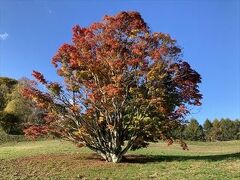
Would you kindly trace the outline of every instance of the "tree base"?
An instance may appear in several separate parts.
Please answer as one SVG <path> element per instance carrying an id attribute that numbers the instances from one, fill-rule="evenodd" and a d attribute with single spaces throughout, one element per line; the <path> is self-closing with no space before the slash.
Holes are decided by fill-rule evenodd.
<path id="1" fill-rule="evenodd" d="M 121 162 L 122 158 L 122 155 L 118 155 L 111 153 L 107 153 L 109 154 L 104 155 L 106 154 L 101 154 L 102 157 L 108 162 L 118 163 Z"/>

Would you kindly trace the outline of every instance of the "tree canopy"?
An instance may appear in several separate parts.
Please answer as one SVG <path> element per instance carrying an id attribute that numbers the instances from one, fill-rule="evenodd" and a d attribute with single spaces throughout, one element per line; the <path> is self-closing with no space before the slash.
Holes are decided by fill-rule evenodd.
<path id="1" fill-rule="evenodd" d="M 183 122 L 185 117 L 190 111 L 190 106 L 200 106 L 202 97 L 197 86 L 201 81 L 201 77 L 182 57 L 181 49 L 170 35 L 158 32 L 152 32 L 138 12 L 121 12 L 114 16 L 105 16 L 102 21 L 94 23 L 87 27 L 74 26 L 72 42 L 61 46 L 52 60 L 58 75 L 63 78 L 64 84 L 47 81 L 40 72 L 33 71 L 33 76 L 49 91 L 43 91 L 33 87 L 24 89 L 23 94 L 34 101 L 36 105 L 46 111 L 45 124 L 30 127 L 26 134 L 32 136 L 51 131 L 57 133 L 63 137 L 76 143 L 80 146 L 86 146 L 102 155 L 107 161 L 119 162 L 128 149 L 136 149 L 147 146 L 149 142 L 155 142 L 160 139 L 168 140 L 170 144 L 172 140 L 171 132 Z M 186 148 L 183 142 L 182 147 Z"/>

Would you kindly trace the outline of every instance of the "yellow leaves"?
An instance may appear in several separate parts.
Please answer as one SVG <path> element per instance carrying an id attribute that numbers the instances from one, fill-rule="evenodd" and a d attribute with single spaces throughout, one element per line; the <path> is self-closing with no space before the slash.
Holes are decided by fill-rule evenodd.
<path id="1" fill-rule="evenodd" d="M 155 63 L 153 67 L 151 69 L 147 74 L 147 78 L 150 80 L 158 79 L 158 81 L 159 81 L 165 77 L 166 77 L 167 73 L 165 70 L 165 66 L 167 66 L 162 62 L 157 62 L 159 63 Z"/>
<path id="2" fill-rule="evenodd" d="M 150 117 L 144 117 L 143 120 L 145 123 L 150 123 L 151 119 Z"/>
<path id="3" fill-rule="evenodd" d="M 134 93 L 135 89 L 131 87 L 129 90 L 130 93 Z"/>
<path id="4" fill-rule="evenodd" d="M 76 75 L 78 77 L 76 78 L 84 79 L 88 78 L 89 74 L 89 72 L 87 71 L 78 71 Z"/>
<path id="5" fill-rule="evenodd" d="M 142 114 L 139 114 L 133 117 L 134 124 L 135 123 L 139 123 L 139 120 L 140 122 L 143 118 Z"/>
<path id="6" fill-rule="evenodd" d="M 145 33 L 145 37 L 148 38 L 150 37 L 150 35 L 147 31 L 147 33 Z"/>
<path id="7" fill-rule="evenodd" d="M 73 134 L 77 136 L 84 137 L 88 136 L 87 129 L 84 128 L 86 127 L 80 127 L 77 132 L 76 130 Z"/>
<path id="8" fill-rule="evenodd" d="M 15 99 L 11 101 L 7 104 L 7 105 L 4 110 L 5 112 L 14 114 L 17 109 L 18 109 L 19 105 L 21 102 L 19 100 Z"/>
<path id="9" fill-rule="evenodd" d="M 138 32 L 139 34 L 139 29 L 135 29 L 131 30 L 131 33 L 129 37 L 132 38 L 138 37 L 137 36 Z"/>
<path id="10" fill-rule="evenodd" d="M 133 96 L 134 96 L 136 101 L 141 101 L 143 97 L 143 95 L 141 91 L 139 90 L 141 89 L 130 87 L 129 89 L 129 93 Z"/>
<path id="11" fill-rule="evenodd" d="M 135 36 L 137 35 L 133 35 L 133 34 L 128 37 L 133 38 L 137 37 Z"/>
<path id="12" fill-rule="evenodd" d="M 135 34 L 139 32 L 139 29 L 133 29 L 132 28 L 131 33 Z"/>

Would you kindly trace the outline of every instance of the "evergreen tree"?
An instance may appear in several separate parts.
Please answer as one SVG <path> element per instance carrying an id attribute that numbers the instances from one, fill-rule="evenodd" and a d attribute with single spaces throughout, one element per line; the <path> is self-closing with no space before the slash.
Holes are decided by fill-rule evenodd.
<path id="1" fill-rule="evenodd" d="M 187 140 L 196 141 L 203 140 L 204 135 L 202 126 L 200 125 L 196 119 L 191 119 L 190 123 L 187 125 L 184 131 L 184 138 Z"/>
<path id="2" fill-rule="evenodd" d="M 235 121 L 236 131 L 237 132 L 235 136 L 234 135 L 234 139 L 239 140 L 240 138 L 240 119 L 236 119 Z"/>
<path id="3" fill-rule="evenodd" d="M 226 119 L 221 119 L 220 124 L 221 133 L 221 137 L 220 140 L 224 141 L 229 140 L 233 140 L 235 137 L 237 133 L 237 127 L 234 121 L 233 121 L 228 118 Z"/>
<path id="4" fill-rule="evenodd" d="M 210 133 L 213 126 L 210 120 L 208 119 L 206 119 L 203 125 L 204 135 L 206 140 L 211 140 Z"/>
<path id="5" fill-rule="evenodd" d="M 213 123 L 213 126 L 210 133 L 210 137 L 212 141 L 219 140 L 217 141 L 221 140 L 221 135 L 222 133 L 220 121 L 216 118 L 214 119 L 212 125 Z"/>

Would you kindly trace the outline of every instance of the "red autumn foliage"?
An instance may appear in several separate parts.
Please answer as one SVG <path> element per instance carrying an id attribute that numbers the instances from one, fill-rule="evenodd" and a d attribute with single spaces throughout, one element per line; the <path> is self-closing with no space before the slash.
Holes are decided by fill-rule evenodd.
<path id="1" fill-rule="evenodd" d="M 173 143 L 172 131 L 184 122 L 184 117 L 190 113 L 190 106 L 199 106 L 202 97 L 198 85 L 201 81 L 200 75 L 186 62 L 181 57 L 181 49 L 177 46 L 176 41 L 167 34 L 161 33 L 152 33 L 146 23 L 138 12 L 121 12 L 114 16 L 105 16 L 102 21 L 94 23 L 88 27 L 73 26 L 72 42 L 68 44 L 63 44 L 52 59 L 52 63 L 56 69 L 58 74 L 64 81 L 64 85 L 46 81 L 41 73 L 34 71 L 33 76 L 48 89 L 48 92 L 43 92 L 38 89 L 31 88 L 23 90 L 24 95 L 35 102 L 37 106 L 42 108 L 47 112 L 46 123 L 41 126 L 34 126 L 25 132 L 31 136 L 38 135 L 47 130 L 57 133 L 62 137 L 81 145 L 84 145 L 99 153 L 108 161 L 119 162 L 128 149 L 136 149 L 147 146 L 149 142 L 155 142 L 160 139 L 166 140 L 169 144 Z M 179 141 L 183 149 L 188 149 L 186 145 L 181 141 Z"/>
<path id="2" fill-rule="evenodd" d="M 31 126 L 30 126 L 24 130 L 25 135 L 30 138 L 33 138 L 43 136 L 48 134 L 48 128 L 47 126 L 43 126 L 33 125 Z"/>
<path id="3" fill-rule="evenodd" d="M 36 79 L 37 80 L 41 83 L 44 84 L 48 83 L 47 82 L 44 77 L 40 72 L 35 71 L 34 70 L 32 74 Z"/>

